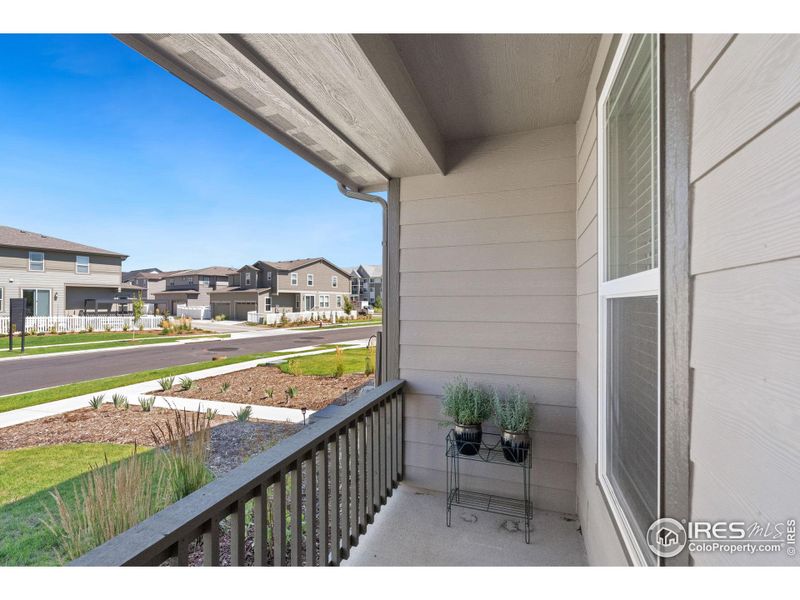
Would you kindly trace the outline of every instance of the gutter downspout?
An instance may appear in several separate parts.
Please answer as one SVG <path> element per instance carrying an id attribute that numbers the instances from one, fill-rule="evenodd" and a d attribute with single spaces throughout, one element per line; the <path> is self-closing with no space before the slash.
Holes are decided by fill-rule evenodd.
<path id="1" fill-rule="evenodd" d="M 387 309 L 386 304 L 388 300 L 387 296 L 385 292 L 386 287 L 388 259 L 388 248 L 387 244 L 388 232 L 388 206 L 387 201 L 379 196 L 357 191 L 352 191 L 340 182 L 337 182 L 339 191 L 345 196 L 352 199 L 378 204 L 382 207 L 382 292 L 383 314 L 387 315 Z M 376 385 L 382 384 L 380 375 L 386 372 L 381 363 L 380 367 L 376 364 Z M 387 355 L 382 346 L 385 341 L 385 337 L 380 335 L 378 339 L 380 340 L 381 362 Z"/>

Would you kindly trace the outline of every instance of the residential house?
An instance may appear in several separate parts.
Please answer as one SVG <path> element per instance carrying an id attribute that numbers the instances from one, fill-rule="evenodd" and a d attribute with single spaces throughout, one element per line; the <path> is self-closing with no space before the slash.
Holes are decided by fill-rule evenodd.
<path id="1" fill-rule="evenodd" d="M 217 266 L 212 266 L 200 269 L 173 271 L 161 277 L 164 283 L 163 291 L 154 292 L 152 296 L 159 311 L 177 315 L 177 307 L 182 304 L 191 307 L 210 307 L 211 293 L 221 289 L 227 289 L 229 282 L 229 278 L 237 273 L 235 269 Z"/>
<path id="2" fill-rule="evenodd" d="M 125 254 L 7 226 L 0 225 L 0 315 L 8 315 L 9 298 L 25 298 L 29 316 L 57 316 L 81 314 L 85 311 L 115 312 L 124 308 L 131 292 L 121 279 L 123 261 L 127 258 Z"/>
<path id="3" fill-rule="evenodd" d="M 166 286 L 166 277 L 176 272 L 165 272 L 157 268 L 144 269 L 127 272 L 123 272 L 122 277 L 122 281 L 136 287 L 138 292 L 142 292 L 142 297 L 146 299 L 154 299 L 154 294 L 165 290 Z"/>
<path id="4" fill-rule="evenodd" d="M 231 285 L 226 289 L 214 291 L 211 295 L 212 316 L 223 314 L 235 320 L 246 320 L 248 312 L 255 311 L 260 313 L 277 312 L 292 312 L 304 310 L 336 310 L 342 308 L 350 288 L 349 273 L 322 257 L 282 261 L 259 261 L 241 268 L 231 278 Z"/>
<path id="5" fill-rule="evenodd" d="M 364 493 L 363 478 L 351 477 L 350 495 L 332 494 L 331 537 L 321 533 L 320 562 L 334 564 L 353 554 L 394 564 L 449 564 L 465 557 L 478 564 L 488 548 L 508 547 L 534 565 L 568 561 L 562 552 L 538 554 L 504 532 L 502 540 L 472 539 L 471 525 L 452 519 L 457 537 L 431 519 L 413 518 L 435 502 L 428 514 L 445 516 L 443 496 L 390 493 L 397 483 L 441 492 L 446 486 L 445 434 L 439 426 L 442 385 L 458 375 L 501 388 L 512 384 L 527 393 L 537 413 L 531 431 L 534 546 L 545 549 L 559 533 L 537 534 L 536 520 L 550 511 L 573 514 L 591 565 L 796 565 L 787 536 L 781 552 L 726 552 L 687 547 L 675 555 L 656 555 L 647 536 L 660 517 L 785 528 L 796 517 L 800 487 L 800 419 L 797 318 L 800 304 L 800 36 L 791 34 L 551 35 L 383 35 L 161 34 L 120 36 L 122 40 L 329 174 L 346 196 L 382 204 L 368 192 L 385 190 L 382 384 L 372 393 L 271 449 L 207 488 L 87 555 L 82 564 L 156 563 L 170 556 L 185 564 L 190 533 L 215 543 L 218 522 L 230 513 L 242 524 L 246 500 L 265 507 L 265 487 L 284 494 L 286 473 L 322 478 L 321 495 L 364 464 L 377 469 L 378 495 Z M 476 508 L 490 494 L 520 497 L 512 471 L 472 462 L 459 475 Z M 397 535 L 386 531 L 382 504 L 405 503 Z M 266 532 L 255 529 L 256 563 L 266 556 Z M 390 460 L 369 461 L 375 432 L 380 453 L 391 443 Z M 244 533 L 232 539 L 234 562 L 243 565 Z M 307 494 L 305 523 L 315 527 L 314 494 Z M 303 469 L 307 458 L 332 461 L 331 469 Z M 300 557 L 296 543 L 290 561 L 313 564 L 316 556 Z M 271 537 L 283 559 L 284 530 Z M 373 469 L 364 468 L 369 493 L 374 491 Z M 298 502 L 292 502 L 292 524 L 300 521 Z"/>
<path id="6" fill-rule="evenodd" d="M 360 306 L 360 302 L 367 301 L 371 306 L 375 304 L 376 299 L 382 296 L 382 265 L 366 265 L 362 264 L 350 270 L 351 288 L 351 300 Z"/>

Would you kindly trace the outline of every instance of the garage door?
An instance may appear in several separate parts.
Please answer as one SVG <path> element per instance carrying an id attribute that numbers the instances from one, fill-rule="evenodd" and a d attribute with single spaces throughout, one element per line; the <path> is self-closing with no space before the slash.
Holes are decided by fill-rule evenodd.
<path id="1" fill-rule="evenodd" d="M 212 317 L 219 315 L 224 315 L 229 318 L 231 317 L 230 304 L 229 302 L 211 302 Z"/>
<path id="2" fill-rule="evenodd" d="M 256 302 L 235 302 L 234 305 L 235 314 L 233 319 L 243 321 L 247 320 L 247 312 L 256 310 Z"/>

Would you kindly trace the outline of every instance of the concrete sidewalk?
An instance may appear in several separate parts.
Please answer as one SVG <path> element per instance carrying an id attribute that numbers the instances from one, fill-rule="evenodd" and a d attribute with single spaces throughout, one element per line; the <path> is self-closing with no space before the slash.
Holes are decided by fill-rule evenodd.
<path id="1" fill-rule="evenodd" d="M 41 404 L 0 413 L 0 428 L 6 427 L 72 411 L 89 406 L 89 400 L 94 396 L 103 394 L 105 403 L 112 403 L 112 395 L 116 393 L 124 395 L 131 404 L 138 404 L 139 396 L 156 396 L 156 407 L 195 410 L 217 409 L 220 414 L 229 415 L 246 404 L 177 397 L 161 396 L 147 393 L 160 388 L 157 380 L 143 382 Z M 299 353 L 277 357 L 257 359 L 240 363 L 205 369 L 180 375 L 179 377 L 189 377 L 196 380 L 248 369 L 266 363 L 278 363 L 294 357 L 335 352 L 331 349 L 313 350 L 317 346 L 306 346 L 286 350 Z M 252 418 L 278 421 L 303 422 L 302 410 L 288 408 L 252 405 L 253 412 Z M 364 348 L 368 340 L 359 340 L 339 344 L 351 348 Z M 306 418 L 315 412 L 308 410 Z"/>

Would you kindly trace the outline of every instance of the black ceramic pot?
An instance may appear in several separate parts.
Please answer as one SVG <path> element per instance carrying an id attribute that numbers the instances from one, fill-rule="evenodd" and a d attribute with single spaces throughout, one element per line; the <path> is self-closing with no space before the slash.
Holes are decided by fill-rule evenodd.
<path id="1" fill-rule="evenodd" d="M 464 455 L 476 455 L 480 448 L 482 437 L 482 429 L 480 424 L 474 425 L 460 425 L 456 424 L 454 428 L 456 444 L 459 452 Z"/>
<path id="2" fill-rule="evenodd" d="M 531 441 L 530 437 L 528 433 L 516 433 L 503 430 L 501 437 L 501 445 L 505 457 L 507 461 L 515 463 L 522 463 L 526 461 L 530 449 Z"/>

